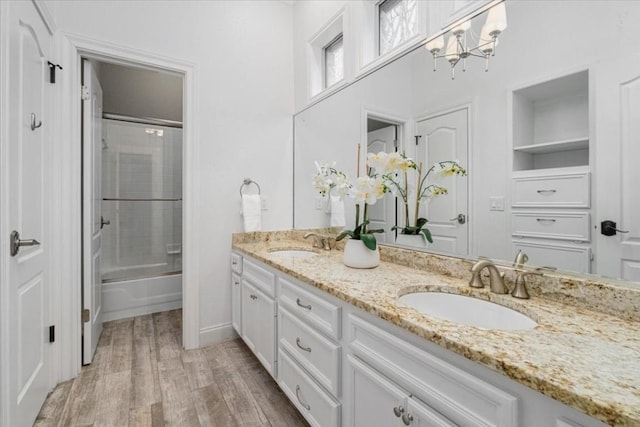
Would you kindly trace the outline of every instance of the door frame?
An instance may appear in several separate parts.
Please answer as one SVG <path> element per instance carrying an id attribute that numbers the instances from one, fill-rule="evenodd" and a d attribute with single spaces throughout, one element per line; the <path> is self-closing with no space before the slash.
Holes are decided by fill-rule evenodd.
<path id="1" fill-rule="evenodd" d="M 59 317 L 55 323 L 61 325 L 57 369 L 57 381 L 62 381 L 77 375 L 81 368 L 81 283 L 82 200 L 81 187 L 81 130 L 80 97 L 81 58 L 88 58 L 127 65 L 171 72 L 183 76 L 183 273 L 183 345 L 186 349 L 199 348 L 199 250 L 197 234 L 199 217 L 197 210 L 199 203 L 199 190 L 196 175 L 198 152 L 198 134 L 197 123 L 198 111 L 197 92 L 198 64 L 88 38 L 73 33 L 61 32 L 58 35 L 62 62 L 65 66 L 64 77 L 60 79 L 62 96 L 57 121 L 61 124 L 59 146 L 56 156 L 50 160 L 58 166 L 55 179 L 59 182 L 56 206 L 52 206 L 51 213 L 58 227 L 53 254 L 59 254 L 54 293 L 59 296 L 59 308 L 53 312 Z"/>
<path id="2" fill-rule="evenodd" d="M 418 135 L 418 123 L 426 120 L 431 119 L 466 109 L 467 127 L 467 164 L 463 165 L 467 170 L 467 186 L 467 218 L 474 218 L 475 205 L 471 195 L 474 194 L 475 187 L 474 182 L 471 178 L 476 165 L 474 163 L 473 140 L 473 128 L 475 121 L 472 121 L 473 115 L 473 110 L 471 101 L 465 103 L 459 104 L 416 115 L 414 123 L 414 135 Z M 475 256 L 477 249 L 475 245 L 475 227 L 472 221 L 467 221 L 468 228 L 467 257 L 471 257 Z M 414 158 L 416 157 L 414 152 Z"/>

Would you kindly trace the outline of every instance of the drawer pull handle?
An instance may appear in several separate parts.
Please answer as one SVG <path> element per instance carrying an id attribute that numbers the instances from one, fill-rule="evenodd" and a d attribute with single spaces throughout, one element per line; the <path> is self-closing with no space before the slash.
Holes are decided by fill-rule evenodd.
<path id="1" fill-rule="evenodd" d="M 402 420 L 405 425 L 410 425 L 414 418 L 413 417 L 411 414 L 406 414 L 402 416 Z"/>
<path id="2" fill-rule="evenodd" d="M 303 308 L 310 310 L 312 309 L 312 307 L 309 303 L 309 305 L 306 305 L 302 304 L 299 298 L 297 298 L 296 301 L 297 305 Z"/>
<path id="3" fill-rule="evenodd" d="M 556 219 L 548 218 L 537 218 L 536 221 L 541 222 L 556 222 Z"/>
<path id="4" fill-rule="evenodd" d="M 237 260 L 233 259 L 235 260 L 232 260 L 232 265 L 237 265 Z"/>
<path id="5" fill-rule="evenodd" d="M 296 338 L 296 343 L 298 347 L 304 351 L 310 352 L 312 351 L 310 347 L 303 346 L 299 337 Z"/>
<path id="6" fill-rule="evenodd" d="M 234 281 L 234 285 L 236 285 L 236 286 L 240 284 L 240 282 L 238 281 Z"/>
<path id="7" fill-rule="evenodd" d="M 404 407 L 402 406 L 398 406 L 393 408 L 394 415 L 399 418 L 405 411 Z"/>
<path id="8" fill-rule="evenodd" d="M 547 190 L 537 190 L 537 193 L 542 194 L 549 193 L 554 194 L 552 193 L 556 193 L 556 190 L 554 189 L 551 189 Z"/>
<path id="9" fill-rule="evenodd" d="M 300 386 L 298 385 L 296 385 L 296 396 L 299 402 L 306 410 L 310 411 L 310 405 L 303 402 L 300 397 Z"/>

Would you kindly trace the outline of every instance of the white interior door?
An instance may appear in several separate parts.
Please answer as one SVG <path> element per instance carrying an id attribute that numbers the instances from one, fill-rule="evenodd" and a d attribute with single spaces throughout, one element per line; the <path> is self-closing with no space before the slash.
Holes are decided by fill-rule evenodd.
<path id="1" fill-rule="evenodd" d="M 637 164 L 640 156 L 640 54 L 636 53 L 619 61 L 602 63 L 596 74 L 591 74 L 589 78 L 595 78 L 596 119 L 595 166 L 596 223 L 594 230 L 596 245 L 595 263 L 598 274 L 633 281 L 640 282 L 640 187 L 640 169 Z M 614 221 L 618 229 L 629 232 L 618 232 L 611 236 L 606 236 L 601 233 L 601 222 L 607 220 Z"/>
<path id="2" fill-rule="evenodd" d="M 429 182 L 436 183 L 448 189 L 449 194 L 433 198 L 428 201 L 422 201 L 420 209 L 420 216 L 428 219 L 427 227 L 431 232 L 434 242 L 429 245 L 429 249 L 441 252 L 463 256 L 468 255 L 468 182 L 466 177 L 455 176 L 440 178 L 431 174 Z M 448 160 L 456 160 L 465 167 L 468 165 L 468 134 L 467 109 L 465 108 L 417 122 L 418 135 L 421 135 L 417 149 L 416 162 L 422 162 L 424 172 L 436 162 Z"/>
<path id="3" fill-rule="evenodd" d="M 380 243 L 394 243 L 395 232 L 389 229 L 396 224 L 395 197 L 384 197 L 369 207 L 368 213 L 370 222 L 369 229 L 384 229 L 385 233 L 376 234 L 376 240 Z M 383 151 L 388 153 L 395 152 L 395 141 L 397 137 L 397 125 L 390 125 L 390 126 L 369 132 L 367 136 L 367 153 L 377 153 Z"/>
<path id="4" fill-rule="evenodd" d="M 88 310 L 88 315 L 83 312 L 83 364 L 88 364 L 92 361 L 102 329 L 101 230 L 103 226 L 102 209 L 102 91 L 96 72 L 90 61 L 85 59 L 82 63 L 82 71 L 83 85 L 83 150 L 83 310 Z"/>
<path id="5" fill-rule="evenodd" d="M 2 380 L 3 395 L 8 399 L 1 401 L 4 414 L 0 424 L 14 426 L 27 426 L 32 425 L 49 390 L 50 346 L 49 342 L 50 304 L 48 194 L 46 186 L 49 181 L 48 151 L 52 141 L 52 125 L 47 106 L 49 92 L 47 57 L 50 53 L 51 37 L 31 2 L 11 2 L 3 8 L 2 13 L 8 12 L 8 37 L 9 42 L 8 73 L 8 138 L 4 143 L 8 144 L 8 157 L 3 160 L 3 182 L 6 182 L 8 191 L 2 193 L 2 211 L 7 221 L 2 223 L 2 245 L 8 249 L 10 233 L 18 232 L 25 245 L 3 252 L 3 266 L 7 267 L 6 275 L 3 271 L 2 342 L 3 351 Z M 8 352 L 8 364 L 5 358 Z"/>

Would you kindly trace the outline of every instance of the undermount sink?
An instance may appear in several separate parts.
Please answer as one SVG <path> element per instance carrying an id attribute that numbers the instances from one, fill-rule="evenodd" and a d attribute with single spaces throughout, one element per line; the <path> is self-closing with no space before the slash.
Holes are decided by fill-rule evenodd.
<path id="1" fill-rule="evenodd" d="M 399 301 L 413 308 L 426 315 L 461 324 L 484 329 L 503 330 L 526 330 L 535 328 L 537 324 L 534 320 L 523 314 L 509 308 L 487 301 L 461 295 L 438 292 L 417 292 L 400 296 Z"/>
<path id="2" fill-rule="evenodd" d="M 317 253 L 313 251 L 309 250 L 301 249 L 276 249 L 268 252 L 272 255 L 281 257 L 296 258 L 302 259 L 311 258 L 317 255 Z"/>

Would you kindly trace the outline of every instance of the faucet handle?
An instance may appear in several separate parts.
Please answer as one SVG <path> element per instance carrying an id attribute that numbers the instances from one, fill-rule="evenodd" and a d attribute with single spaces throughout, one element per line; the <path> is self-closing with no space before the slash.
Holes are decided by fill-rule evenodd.
<path id="1" fill-rule="evenodd" d="M 531 271 L 519 270 L 515 269 L 517 274 L 513 291 L 510 293 L 513 297 L 521 299 L 529 299 L 530 297 L 526 285 L 526 281 L 525 279 L 527 275 L 543 276 L 543 273 L 539 271 Z"/>

